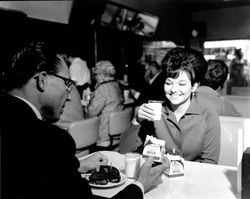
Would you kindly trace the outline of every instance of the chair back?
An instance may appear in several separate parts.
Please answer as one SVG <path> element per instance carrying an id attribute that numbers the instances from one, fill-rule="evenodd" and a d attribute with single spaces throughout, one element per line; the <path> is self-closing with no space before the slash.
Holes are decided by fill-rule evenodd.
<path id="1" fill-rule="evenodd" d="M 239 164 L 241 160 L 241 157 L 243 153 L 244 144 L 243 135 L 244 137 L 243 129 L 239 129 L 236 131 L 229 131 L 224 129 L 223 131 L 222 129 L 221 139 L 220 154 L 218 164 L 220 165 L 224 165 L 229 166 L 238 167 Z"/>
<path id="2" fill-rule="evenodd" d="M 128 127 L 131 120 L 131 116 L 132 112 L 130 110 L 126 110 L 125 108 L 125 110 L 117 112 L 114 112 L 110 113 L 109 118 L 109 129 L 110 145 L 106 147 L 100 148 L 98 149 L 107 150 L 113 150 L 118 151 L 119 149 L 120 137 L 121 135 L 126 129 Z"/>
<path id="3" fill-rule="evenodd" d="M 240 129 L 243 129 L 244 133 L 244 149 L 247 149 L 245 148 L 250 147 L 250 117 L 241 117 L 223 116 L 219 116 L 221 128 L 221 135 L 223 132 L 223 130 L 226 130 L 230 132 L 237 132 L 239 128 Z"/>
<path id="4" fill-rule="evenodd" d="M 220 154 L 218 164 L 237 167 L 238 166 L 242 156 L 243 152 L 244 151 L 246 147 L 250 146 L 250 139 L 249 141 L 250 135 L 250 122 L 250 118 L 235 117 L 225 116 L 219 116 L 221 128 L 221 137 L 220 150 Z"/>
<path id="5" fill-rule="evenodd" d="M 88 154 L 89 152 L 89 148 L 94 145 L 97 141 L 99 133 L 99 124 L 100 120 L 99 117 L 94 117 L 92 118 L 91 118 L 79 121 L 73 122 L 70 125 L 68 131 L 70 133 L 74 140 L 76 144 L 77 153 L 76 155 L 77 157 Z"/>
<path id="6" fill-rule="evenodd" d="M 112 136 L 121 135 L 125 130 L 128 126 L 131 120 L 131 111 L 125 110 L 118 112 L 114 112 L 110 113 L 109 118 L 109 135 Z"/>

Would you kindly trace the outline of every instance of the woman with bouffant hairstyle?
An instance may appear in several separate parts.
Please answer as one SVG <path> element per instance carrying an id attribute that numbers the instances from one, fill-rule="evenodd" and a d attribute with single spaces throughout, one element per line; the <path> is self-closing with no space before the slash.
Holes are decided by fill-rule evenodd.
<path id="1" fill-rule="evenodd" d="M 162 62 L 163 68 L 165 68 L 166 78 L 164 86 L 165 96 L 165 101 L 162 108 L 160 120 L 154 120 L 154 112 L 150 105 L 146 103 L 141 105 L 130 127 L 122 134 L 120 144 L 120 152 L 125 153 L 129 151 L 138 151 L 142 148 L 146 135 L 152 135 L 161 140 L 165 140 L 167 152 L 174 150 L 186 160 L 216 164 L 218 163 L 220 147 L 220 125 L 218 116 L 213 110 L 208 108 L 197 102 L 195 98 L 194 93 L 200 82 L 204 77 L 207 69 L 207 63 L 201 53 L 193 49 L 179 47 L 170 50 L 164 58 Z M 151 123 L 154 128 L 148 129 L 149 123 Z"/>

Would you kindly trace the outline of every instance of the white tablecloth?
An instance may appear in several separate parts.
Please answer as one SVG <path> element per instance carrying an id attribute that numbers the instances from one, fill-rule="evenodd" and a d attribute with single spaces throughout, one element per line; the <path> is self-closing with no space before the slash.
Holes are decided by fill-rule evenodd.
<path id="1" fill-rule="evenodd" d="M 197 199 L 231 199 L 240 198 L 240 194 L 237 193 L 237 171 L 236 167 L 231 167 L 225 166 L 200 163 L 185 161 L 185 172 L 184 176 L 171 178 L 163 175 L 161 181 L 151 190 L 144 195 L 144 199 L 184 199 L 188 198 Z M 126 183 L 121 186 L 107 189 L 102 189 L 92 188 L 92 192 L 96 195 L 111 197 L 121 190 L 126 186 L 134 180 L 127 179 Z M 122 171 L 124 168 L 124 156 L 116 152 L 108 151 L 101 152 L 108 157 L 113 166 L 115 166 Z"/>

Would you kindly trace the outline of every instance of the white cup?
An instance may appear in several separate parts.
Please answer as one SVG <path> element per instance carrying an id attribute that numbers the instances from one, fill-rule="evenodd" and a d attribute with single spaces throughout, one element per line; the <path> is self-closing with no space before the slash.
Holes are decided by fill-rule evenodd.
<path id="1" fill-rule="evenodd" d="M 161 115 L 162 105 L 162 101 L 149 100 L 148 102 L 149 106 L 154 110 L 155 117 L 154 115 L 154 120 L 161 120 Z"/>
<path id="2" fill-rule="evenodd" d="M 125 156 L 125 175 L 129 178 L 136 178 L 138 174 L 140 167 L 141 155 L 138 153 L 126 153 Z"/>
<path id="3" fill-rule="evenodd" d="M 123 91 L 124 93 L 124 97 L 125 101 L 129 99 L 129 90 L 125 90 Z"/>

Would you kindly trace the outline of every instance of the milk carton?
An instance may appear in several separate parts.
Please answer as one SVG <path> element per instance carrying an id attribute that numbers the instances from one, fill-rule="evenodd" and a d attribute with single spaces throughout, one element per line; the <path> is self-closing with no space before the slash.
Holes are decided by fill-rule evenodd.
<path id="1" fill-rule="evenodd" d="M 162 163 L 163 161 L 163 157 L 165 153 L 165 140 L 161 140 L 156 138 L 152 136 L 147 135 L 144 145 L 144 147 L 142 157 L 145 158 L 150 157 L 148 156 L 153 156 L 155 162 Z"/>
<path id="2" fill-rule="evenodd" d="M 173 151 L 163 156 L 166 157 L 167 157 L 169 161 L 170 167 L 166 169 L 164 173 L 169 177 L 173 177 L 182 176 L 184 175 L 184 159 L 174 151 L 176 150 L 174 148 Z"/>

